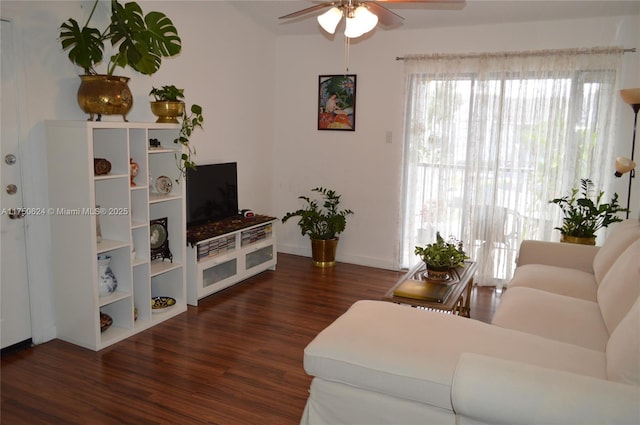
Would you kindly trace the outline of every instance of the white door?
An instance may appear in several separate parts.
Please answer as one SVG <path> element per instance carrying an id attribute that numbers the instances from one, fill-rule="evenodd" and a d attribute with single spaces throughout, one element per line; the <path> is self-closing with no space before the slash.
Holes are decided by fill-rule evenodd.
<path id="1" fill-rule="evenodd" d="M 1 112 L 0 189 L 1 193 L 0 198 L 0 258 L 0 331 L 1 349 L 31 339 L 31 317 L 30 310 L 25 237 L 25 222 L 22 197 L 21 160 L 19 138 L 18 94 L 16 90 L 15 55 L 12 34 L 12 22 L 1 18 L 1 36 L 0 40 L 1 64 L 0 81 Z"/>

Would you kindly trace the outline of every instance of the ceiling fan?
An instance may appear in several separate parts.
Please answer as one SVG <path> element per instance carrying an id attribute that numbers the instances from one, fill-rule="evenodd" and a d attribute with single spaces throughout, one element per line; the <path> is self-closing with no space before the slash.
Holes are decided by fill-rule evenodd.
<path id="1" fill-rule="evenodd" d="M 382 25 L 391 26 L 400 24 L 404 18 L 381 5 L 380 3 L 461 3 L 465 0 L 379 0 L 375 1 L 371 0 L 333 0 L 335 1 L 324 2 L 280 17 L 279 19 L 288 19 L 300 17 L 326 8 L 330 9 L 317 17 L 318 22 L 322 28 L 330 34 L 334 34 L 337 26 L 344 16 L 346 21 L 345 34 L 346 38 L 356 38 L 374 29 L 379 21 Z"/>

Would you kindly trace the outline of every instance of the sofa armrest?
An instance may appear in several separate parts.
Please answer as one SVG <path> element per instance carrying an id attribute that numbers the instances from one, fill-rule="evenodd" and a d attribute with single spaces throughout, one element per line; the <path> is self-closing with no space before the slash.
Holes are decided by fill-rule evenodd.
<path id="1" fill-rule="evenodd" d="M 540 264 L 581 270 L 589 273 L 593 273 L 593 260 L 600 247 L 595 246 L 565 243 L 530 240 L 524 240 L 520 246 L 517 261 L 517 266 L 529 264 Z"/>
<path id="2" fill-rule="evenodd" d="M 640 387 L 552 369 L 470 353 L 463 353 L 457 365 L 452 386 L 452 403 L 455 413 L 464 421 L 492 424 L 548 424 L 621 423 L 625 424 L 640 423 Z"/>

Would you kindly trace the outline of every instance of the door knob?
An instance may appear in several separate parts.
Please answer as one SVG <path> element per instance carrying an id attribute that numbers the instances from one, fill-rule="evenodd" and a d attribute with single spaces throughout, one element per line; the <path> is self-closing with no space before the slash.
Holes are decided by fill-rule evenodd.
<path id="1" fill-rule="evenodd" d="M 10 195 L 12 195 L 16 193 L 17 191 L 17 186 L 14 184 L 10 184 L 6 186 L 6 192 Z"/>
<path id="2" fill-rule="evenodd" d="M 13 165 L 15 164 L 17 160 L 15 155 L 13 154 L 7 154 L 5 157 L 5 163 L 9 165 Z"/>

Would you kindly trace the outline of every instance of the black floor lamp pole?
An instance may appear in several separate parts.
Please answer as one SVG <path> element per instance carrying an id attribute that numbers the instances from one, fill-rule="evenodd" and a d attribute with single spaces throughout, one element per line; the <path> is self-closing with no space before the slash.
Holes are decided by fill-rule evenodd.
<path id="1" fill-rule="evenodd" d="M 629 179 L 627 201 L 627 207 L 626 218 L 629 218 L 631 202 L 631 197 L 632 183 L 635 176 L 635 164 L 634 160 L 636 136 L 637 130 L 638 114 L 640 110 L 640 87 L 636 88 L 620 89 L 620 95 L 623 101 L 632 107 L 634 114 L 633 136 L 632 141 L 631 157 L 630 159 L 622 157 L 616 158 L 616 171 L 615 175 L 619 177 L 626 172 L 629 171 Z"/>
<path id="2" fill-rule="evenodd" d="M 635 146 L 638 114 L 640 110 L 640 104 L 633 104 L 632 107 L 634 111 L 634 121 L 632 142 L 631 157 L 632 162 L 634 159 Z M 633 178 L 635 177 L 635 169 L 631 169 L 629 173 L 628 195 L 627 198 L 627 207 L 626 218 L 629 219 L 630 208 L 630 204 L 632 185 Z"/>

